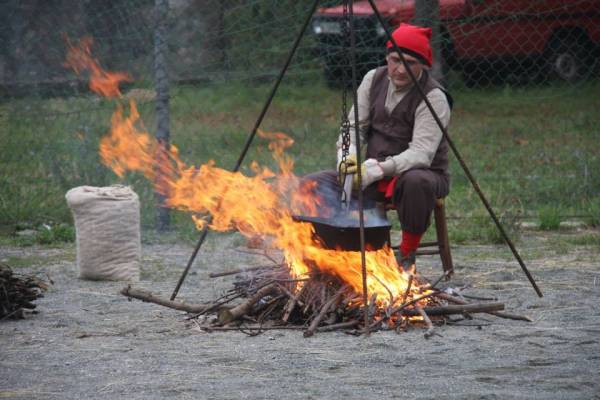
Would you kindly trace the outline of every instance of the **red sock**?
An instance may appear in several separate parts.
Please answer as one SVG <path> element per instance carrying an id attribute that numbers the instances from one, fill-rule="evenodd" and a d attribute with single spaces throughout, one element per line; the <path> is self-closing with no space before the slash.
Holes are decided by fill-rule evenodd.
<path id="1" fill-rule="evenodd" d="M 402 256 L 406 256 L 410 253 L 417 250 L 423 234 L 419 234 L 411 233 L 406 231 L 402 231 L 402 238 L 400 246 L 400 251 Z"/>

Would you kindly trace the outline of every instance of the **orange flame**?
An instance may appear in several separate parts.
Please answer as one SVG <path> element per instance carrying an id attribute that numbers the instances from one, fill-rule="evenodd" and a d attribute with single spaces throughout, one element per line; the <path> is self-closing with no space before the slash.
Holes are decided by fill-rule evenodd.
<path id="1" fill-rule="evenodd" d="M 63 65 L 68 68 L 72 68 L 78 75 L 85 71 L 89 71 L 90 75 L 89 87 L 94 92 L 106 97 L 120 97 L 121 93 L 118 86 L 122 82 L 128 82 L 132 81 L 131 77 L 126 73 L 120 72 L 107 72 L 100 67 L 99 63 L 91 54 L 91 47 L 94 40 L 90 37 L 85 37 L 79 40 L 78 44 L 75 47 L 69 38 L 65 37 L 67 48 L 67 54 L 65 63 Z"/>
<path id="2" fill-rule="evenodd" d="M 125 116 L 121 105 L 113 114 L 111 132 L 100 141 L 100 153 L 102 161 L 121 177 L 126 171 L 138 171 L 153 181 L 158 192 L 167 196 L 166 206 L 195 213 L 209 213 L 214 217 L 209 228 L 220 231 L 235 229 L 248 237 L 262 237 L 270 240 L 272 245 L 283 250 L 284 256 L 294 276 L 301 276 L 315 270 L 334 275 L 346 282 L 358 293 L 362 292 L 361 258 L 360 253 L 325 249 L 315 237 L 312 224 L 296 222 L 292 219 L 293 211 L 291 204 L 305 204 L 309 202 L 305 191 L 300 190 L 300 181 L 290 170 L 294 163 L 282 151 L 293 143 L 292 139 L 282 133 L 270 134 L 261 131 L 260 136 L 272 139 L 270 146 L 282 172 L 275 173 L 254 163 L 255 176 L 246 176 L 239 172 L 234 173 L 218 167 L 212 161 L 199 167 L 188 166 L 180 159 L 175 145 L 166 151 L 158 141 L 143 129 L 135 103 L 131 100 L 129 116 Z M 380 302 L 388 304 L 400 300 L 407 288 L 408 274 L 398 269 L 393 253 L 389 247 L 376 251 L 368 251 L 366 255 L 368 293 L 376 293 Z M 195 223 L 200 227 L 206 222 L 194 216 Z M 158 162 L 157 153 L 169 161 Z M 161 172 L 162 180 L 155 180 L 157 170 Z M 420 290 L 415 284 L 414 294 Z"/>
<path id="3" fill-rule="evenodd" d="M 247 237 L 265 239 L 270 245 L 282 250 L 293 276 L 300 277 L 318 271 L 336 276 L 351 286 L 356 293 L 362 293 L 361 253 L 326 249 L 315 236 L 312 224 L 294 221 L 292 216 L 297 210 L 311 206 L 315 214 L 320 204 L 311 195 L 311 184 L 302 182 L 293 172 L 293 160 L 284 151 L 293 144 L 293 139 L 281 132 L 273 133 L 258 131 L 259 136 L 269 141 L 269 148 L 280 169 L 277 173 L 255 162 L 251 165 L 255 176 L 246 176 L 239 172 L 231 172 L 220 168 L 212 161 L 198 167 L 186 165 L 180 158 L 176 146 L 165 147 L 146 131 L 141 121 L 135 102 L 131 100 L 129 106 L 129 114 L 125 115 L 123 106 L 119 104 L 112 117 L 110 132 L 100 141 L 100 159 L 120 177 L 127 171 L 139 172 L 153 182 L 156 191 L 166 197 L 165 206 L 194 213 L 193 220 L 199 228 L 208 222 L 196 215 L 212 215 L 211 229 L 221 231 L 235 229 Z M 388 248 L 366 252 L 367 285 L 369 294 L 377 294 L 379 304 L 395 304 L 400 301 L 407 289 L 409 274 L 398 269 L 392 249 Z M 102 80 L 110 74 L 103 71 L 95 72 L 92 68 L 92 79 L 98 78 Z M 424 293 L 417 285 L 413 285 L 408 298 Z M 70 64 L 75 66 L 80 59 L 70 53 Z M 89 87 L 99 87 L 95 83 Z M 89 46 L 83 46 L 89 52 Z"/>

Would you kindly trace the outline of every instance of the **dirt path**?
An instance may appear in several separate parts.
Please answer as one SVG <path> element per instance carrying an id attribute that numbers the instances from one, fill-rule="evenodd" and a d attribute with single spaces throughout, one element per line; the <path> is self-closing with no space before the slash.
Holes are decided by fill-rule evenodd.
<path id="1" fill-rule="evenodd" d="M 272 331 L 253 338 L 237 332 L 205 333 L 195 330 L 182 313 L 137 301 L 129 301 L 117 293 L 124 283 L 82 281 L 77 278 L 73 246 L 57 249 L 0 247 L 0 261 L 7 262 L 20 272 L 49 274 L 55 283 L 45 297 L 37 301 L 40 313 L 22 321 L 0 322 L 0 398 L 31 399 L 189 399 L 280 399 L 366 398 L 431 399 L 600 399 L 600 248 L 570 245 L 569 238 L 591 234 L 587 232 L 534 236 L 519 244 L 523 256 L 546 297 L 539 300 L 509 252 L 502 246 L 457 246 L 453 251 L 458 275 L 449 284 L 454 287 L 471 284 L 469 293 L 497 297 L 509 310 L 534 317 L 534 323 L 503 320 L 490 316 L 436 329 L 442 335 L 426 340 L 419 328 L 400 334 L 383 332 L 359 338 L 339 333 L 318 334 L 306 340 L 296 331 Z M 241 242 L 238 237 L 221 235 L 210 239 L 183 288 L 179 299 L 195 302 L 212 299 L 231 285 L 232 278 L 208 279 L 208 273 L 242 265 L 260 264 L 263 260 L 238 251 Z M 137 286 L 168 297 L 191 252 L 191 246 L 168 244 L 145 244 L 142 280 Z M 419 270 L 426 276 L 440 276 L 439 258 L 425 257 L 419 260 Z"/>

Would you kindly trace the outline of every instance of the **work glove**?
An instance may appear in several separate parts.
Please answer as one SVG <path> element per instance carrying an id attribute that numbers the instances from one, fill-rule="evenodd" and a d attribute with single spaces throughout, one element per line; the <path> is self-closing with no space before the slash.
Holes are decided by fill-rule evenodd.
<path id="1" fill-rule="evenodd" d="M 355 154 L 350 154 L 346 157 L 346 161 L 340 161 L 339 166 L 339 171 L 342 173 L 353 173 L 347 170 L 354 166 L 354 172 L 356 171 L 357 159 Z"/>
<path id="2" fill-rule="evenodd" d="M 361 168 L 362 188 L 363 190 L 368 186 L 377 181 L 381 180 L 384 176 L 384 171 L 376 159 L 368 159 L 362 164 Z M 353 187 L 358 188 L 358 178 L 357 169 L 356 165 L 353 169 L 349 168 L 349 173 L 354 173 L 353 180 Z"/>
<path id="3" fill-rule="evenodd" d="M 340 161 L 338 165 L 338 178 L 341 185 L 343 185 L 343 180 L 344 182 L 345 175 L 355 173 L 357 169 L 357 159 L 355 154 L 349 154 L 344 161 Z"/>

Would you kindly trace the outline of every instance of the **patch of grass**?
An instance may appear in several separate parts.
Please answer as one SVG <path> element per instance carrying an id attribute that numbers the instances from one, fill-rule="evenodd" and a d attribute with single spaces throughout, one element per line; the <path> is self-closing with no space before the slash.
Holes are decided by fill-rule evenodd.
<path id="1" fill-rule="evenodd" d="M 455 100 L 450 133 L 455 143 L 489 201 L 509 231 L 513 232 L 512 221 L 520 216 L 543 219 L 544 229 L 555 229 L 557 219 L 568 213 L 590 215 L 586 221 L 591 227 L 600 224 L 600 203 L 597 192 L 600 185 L 600 152 L 597 145 L 600 116 L 595 106 L 600 79 L 576 87 L 564 85 L 526 88 L 492 88 L 483 90 L 456 89 L 453 93 Z M 26 98 L 0 104 L 0 166 L 0 225 L 14 225 L 24 220 L 36 226 L 49 220 L 72 225 L 72 218 L 64 197 L 67 190 L 80 185 L 104 186 L 115 183 L 129 184 L 140 196 L 142 225 L 146 231 L 154 226 L 154 196 L 151 184 L 135 173 L 120 178 L 103 166 L 98 155 L 98 141 L 108 130 L 115 101 L 101 100 L 92 95 L 68 98 Z M 226 83 L 202 86 L 174 85 L 171 95 L 171 141 L 179 148 L 182 159 L 190 165 L 199 165 L 213 158 L 219 166 L 232 169 L 270 90 L 270 84 L 253 85 L 234 80 Z M 301 84 L 286 81 L 281 87 L 261 126 L 264 131 L 279 131 L 289 134 L 296 142 L 289 152 L 295 160 L 295 172 L 300 175 L 334 166 L 341 104 L 341 91 L 330 89 L 317 80 Z M 496 243 L 502 241 L 479 199 L 455 158 L 451 155 L 452 190 L 446 202 L 448 215 L 452 221 L 449 230 L 452 243 Z M 266 141 L 256 137 L 240 170 L 251 175 L 250 162 L 254 160 L 276 170 Z M 174 212 L 173 227 L 186 240 L 195 242 L 197 233 L 187 214 Z M 154 133 L 155 119 L 154 103 L 139 104 L 140 114 L 149 133 Z M 60 242 L 64 234 L 46 232 L 38 239 L 43 242 Z"/>
<path id="2" fill-rule="evenodd" d="M 51 246 L 74 242 L 75 238 L 75 230 L 73 226 L 64 223 L 54 224 L 47 224 L 43 223 L 36 227 L 26 224 L 14 227 L 10 235 L 0 235 L 0 243 L 4 243 L 17 246 L 24 247 L 32 246 L 37 244 Z"/>
<path id="3" fill-rule="evenodd" d="M 449 239 L 452 244 L 502 244 L 506 242 L 494 222 L 490 217 L 479 216 L 477 217 L 465 218 L 458 221 L 451 221 L 449 228 Z M 507 224 L 506 220 L 500 219 L 502 225 L 505 231 L 513 242 L 518 242 L 520 235 L 517 225 Z"/>
<path id="4" fill-rule="evenodd" d="M 75 256 L 74 252 L 69 251 L 61 254 L 54 255 L 36 256 L 11 256 L 4 262 L 13 268 L 23 268 L 44 266 L 52 264 L 56 264 L 65 261 L 72 262 L 75 260 Z"/>
<path id="5" fill-rule="evenodd" d="M 587 231 L 583 233 L 575 233 L 571 232 L 567 234 L 562 233 L 556 234 L 553 233 L 546 242 L 544 253 L 546 254 L 550 253 L 554 254 L 563 255 L 574 252 L 577 247 L 581 246 L 587 248 L 586 252 L 592 251 L 592 253 L 585 253 L 589 254 L 582 259 L 587 260 L 589 255 L 592 255 L 591 261 L 595 261 L 598 259 L 593 257 L 594 253 L 600 253 L 600 232 L 594 231 Z"/>
<path id="6" fill-rule="evenodd" d="M 20 247 L 28 247 L 33 246 L 36 244 L 36 240 L 35 236 L 17 236 L 9 238 L 8 237 L 7 243 L 13 245 Z"/>
<path id="7" fill-rule="evenodd" d="M 565 241 L 572 245 L 579 246 L 588 246 L 597 247 L 600 252 L 600 232 L 595 233 L 591 233 L 567 238 Z"/>
<path id="8" fill-rule="evenodd" d="M 520 231 L 519 221 L 520 215 L 519 211 L 512 208 L 508 208 L 504 209 L 498 210 L 497 218 L 505 233 L 513 243 L 519 241 L 521 232 Z M 486 238 L 489 243 L 498 244 L 503 244 L 506 242 L 504 237 L 501 233 L 497 226 L 489 216 L 487 227 L 487 233 Z"/>
<path id="9" fill-rule="evenodd" d="M 13 256 L 8 258 L 8 259 L 5 263 L 9 265 L 12 268 L 21 268 L 34 266 L 41 265 L 43 261 L 38 257 L 17 257 Z"/>
<path id="10" fill-rule="evenodd" d="M 37 243 L 47 245 L 57 243 L 64 243 L 73 242 L 75 239 L 75 231 L 74 227 L 66 224 L 62 224 L 52 225 L 42 224 L 38 229 L 37 233 L 35 237 Z"/>
<path id="11" fill-rule="evenodd" d="M 587 201 L 584 207 L 584 212 L 586 216 L 584 220 L 587 225 L 591 227 L 600 227 L 600 198 L 597 197 L 588 201 Z"/>
<path id="12" fill-rule="evenodd" d="M 458 203 L 465 200 L 460 193 L 451 193 L 447 200 L 447 213 L 451 216 L 460 216 L 455 219 L 450 219 L 449 224 L 449 235 L 451 243 L 463 244 L 472 243 L 504 244 L 505 240 L 491 216 L 481 203 L 474 207 L 472 211 L 465 212 Z M 506 234 L 514 242 L 518 242 L 521 234 L 519 224 L 522 213 L 522 209 L 518 205 L 512 204 L 513 199 L 509 197 L 504 199 L 500 193 L 497 199 L 492 199 L 496 205 L 494 208 L 494 212 Z M 478 197 L 474 201 L 480 201 Z"/>
<path id="13" fill-rule="evenodd" d="M 562 215 L 562 211 L 559 207 L 553 206 L 543 206 L 538 210 L 539 228 L 542 230 L 558 230 L 563 219 Z"/>

